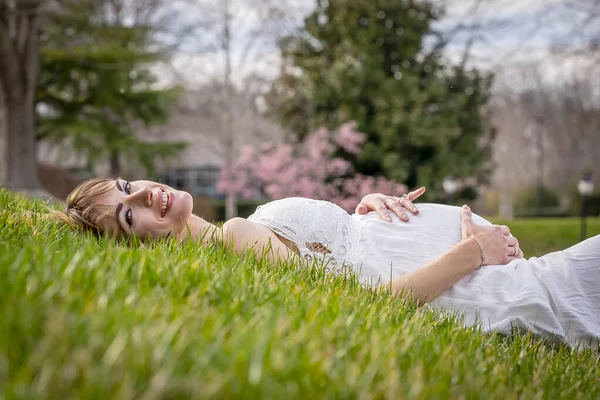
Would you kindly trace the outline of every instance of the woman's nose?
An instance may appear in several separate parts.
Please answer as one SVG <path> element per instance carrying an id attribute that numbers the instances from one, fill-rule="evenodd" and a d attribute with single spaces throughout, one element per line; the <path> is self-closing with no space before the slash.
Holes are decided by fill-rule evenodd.
<path id="1" fill-rule="evenodd" d="M 129 202 L 138 205 L 148 207 L 152 207 L 152 193 L 150 189 L 145 187 L 129 195 Z"/>

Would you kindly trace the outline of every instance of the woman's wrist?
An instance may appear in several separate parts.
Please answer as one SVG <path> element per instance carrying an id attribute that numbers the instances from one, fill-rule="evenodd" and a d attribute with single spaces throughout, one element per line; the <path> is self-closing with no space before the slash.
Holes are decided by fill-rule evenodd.
<path id="1" fill-rule="evenodd" d="M 485 255 L 482 256 L 482 248 L 477 240 L 470 236 L 461 241 L 459 244 L 462 248 L 462 250 L 468 258 L 469 262 L 469 266 L 471 271 L 479 270 L 483 264 L 485 257 Z"/>
<path id="2" fill-rule="evenodd" d="M 486 258 L 483 248 L 480 243 L 475 237 L 471 236 L 468 237 L 463 240 L 470 240 L 476 244 L 479 250 L 480 262 L 478 266 L 474 269 L 478 270 L 484 265 Z"/>

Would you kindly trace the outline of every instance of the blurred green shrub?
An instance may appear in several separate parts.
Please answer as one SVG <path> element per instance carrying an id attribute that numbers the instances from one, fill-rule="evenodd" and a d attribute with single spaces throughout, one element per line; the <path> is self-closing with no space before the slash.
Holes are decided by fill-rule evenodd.
<path id="1" fill-rule="evenodd" d="M 568 210 L 562 209 L 560 206 L 560 199 L 557 193 L 551 189 L 546 187 L 541 187 L 540 198 L 540 208 L 538 211 L 537 196 L 537 187 L 530 187 L 520 192 L 515 199 L 514 208 L 515 216 L 520 217 L 554 216 L 568 216 L 569 214 Z"/>
<path id="2" fill-rule="evenodd" d="M 573 216 L 580 216 L 582 203 L 581 202 L 581 196 L 576 188 L 573 190 L 569 191 L 569 213 Z M 588 197 L 587 214 L 589 216 L 600 216 L 600 192 L 597 191 Z"/>
<path id="3" fill-rule="evenodd" d="M 520 247 L 524 252 L 526 257 L 536 256 L 538 257 L 551 252 L 568 248 L 580 241 L 580 235 L 581 223 L 578 218 L 535 218 L 506 220 L 495 218 L 491 221 L 496 224 L 503 224 L 508 225 L 513 235 L 518 238 Z M 600 234 L 600 218 L 588 218 L 587 223 L 587 238 Z"/>

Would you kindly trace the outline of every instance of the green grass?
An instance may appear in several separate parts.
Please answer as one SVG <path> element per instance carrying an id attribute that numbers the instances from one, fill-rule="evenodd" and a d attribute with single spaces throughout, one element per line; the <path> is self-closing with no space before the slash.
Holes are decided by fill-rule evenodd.
<path id="1" fill-rule="evenodd" d="M 299 398 L 391 398 L 395 399 L 464 398 L 502 399 L 525 398 L 600 398 L 600 354 L 589 350 L 578 352 L 563 346 L 553 347 L 524 334 L 506 338 L 461 328 L 457 319 L 440 319 L 426 310 L 386 294 L 375 294 L 359 286 L 355 280 L 328 276 L 318 268 L 297 269 L 290 265 L 272 265 L 236 255 L 220 247 L 201 247 L 193 243 L 182 246 L 172 243 L 133 246 L 74 233 L 46 218 L 25 211 L 43 212 L 43 205 L 0 190 L 0 395 L 7 399 L 76 399 Z"/>
<path id="2" fill-rule="evenodd" d="M 532 256 L 540 256 L 555 251 L 567 248 L 579 242 L 581 223 L 580 219 L 574 218 L 549 218 L 545 219 L 523 219 L 510 221 L 494 220 L 494 223 L 501 224 L 505 224 L 510 227 L 511 233 L 519 239 L 520 246 L 527 257 Z M 590 216 L 587 220 L 587 237 L 589 237 L 600 234 L 600 218 Z"/>

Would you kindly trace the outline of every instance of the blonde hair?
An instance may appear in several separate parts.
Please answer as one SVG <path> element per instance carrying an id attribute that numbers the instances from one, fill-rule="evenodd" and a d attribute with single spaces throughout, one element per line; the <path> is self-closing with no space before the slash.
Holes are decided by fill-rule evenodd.
<path id="1" fill-rule="evenodd" d="M 99 201 L 101 197 L 109 193 L 115 186 L 115 179 L 94 178 L 86 181 L 78 185 L 69 195 L 66 200 L 67 206 L 65 211 L 57 212 L 56 216 L 74 228 L 91 231 L 97 235 L 101 235 L 105 232 L 106 228 L 103 222 L 112 218 L 116 223 L 116 217 L 114 213 L 114 209 L 106 205 L 102 205 Z"/>

